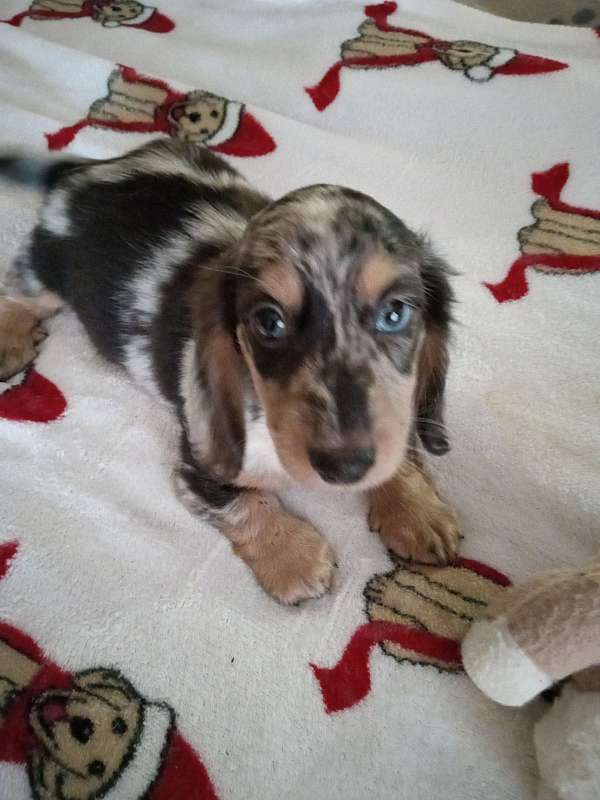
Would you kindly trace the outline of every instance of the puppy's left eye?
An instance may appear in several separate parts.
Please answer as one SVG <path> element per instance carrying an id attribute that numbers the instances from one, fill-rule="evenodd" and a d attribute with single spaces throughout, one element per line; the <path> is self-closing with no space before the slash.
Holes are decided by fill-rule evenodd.
<path id="1" fill-rule="evenodd" d="M 407 328 L 412 316 L 413 310 L 411 306 L 397 299 L 392 299 L 384 302 L 379 308 L 376 313 L 375 320 L 375 327 L 378 332 L 386 334 L 396 334 L 402 332 Z"/>
<path id="2" fill-rule="evenodd" d="M 287 325 L 282 313 L 274 305 L 261 305 L 252 312 L 250 319 L 253 330 L 259 337 L 272 343 L 282 340 L 287 334 Z"/>

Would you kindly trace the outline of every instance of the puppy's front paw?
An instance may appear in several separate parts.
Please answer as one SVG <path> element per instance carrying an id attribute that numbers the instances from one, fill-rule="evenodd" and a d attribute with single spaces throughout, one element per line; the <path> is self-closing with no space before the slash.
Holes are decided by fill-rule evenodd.
<path id="1" fill-rule="evenodd" d="M 309 524 L 282 511 L 274 517 L 272 530 L 262 532 L 251 540 L 234 544 L 234 551 L 249 565 L 262 588 L 281 603 L 288 605 L 295 605 L 305 600 L 322 596 L 332 588 L 335 565 L 335 556 L 333 550 L 323 537 Z"/>
<path id="2" fill-rule="evenodd" d="M 27 367 L 37 357 L 37 346 L 47 335 L 38 324 L 38 319 L 25 308 L 5 298 L 0 298 L 0 380 L 6 380 Z"/>
<path id="3" fill-rule="evenodd" d="M 457 552 L 460 535 L 459 523 L 454 511 L 440 499 L 434 488 L 422 475 L 420 479 L 412 474 L 408 480 L 401 475 L 384 486 L 372 491 L 370 497 L 369 526 L 372 531 L 379 533 L 386 547 L 401 558 L 429 564 L 446 564 L 454 560 Z"/>

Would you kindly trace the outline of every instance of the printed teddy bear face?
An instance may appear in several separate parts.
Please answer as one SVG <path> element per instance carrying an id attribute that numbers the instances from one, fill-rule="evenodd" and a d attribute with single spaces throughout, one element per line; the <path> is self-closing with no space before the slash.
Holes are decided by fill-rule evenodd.
<path id="1" fill-rule="evenodd" d="M 206 140 L 219 130 L 224 122 L 227 102 L 224 98 L 202 91 L 188 93 L 185 101 L 175 104 L 169 114 L 176 138 L 197 142 L 202 142 Z"/>
<path id="2" fill-rule="evenodd" d="M 144 6 L 136 0 L 115 0 L 105 5 L 94 6 L 93 19 L 103 24 L 107 22 L 118 23 L 131 20 L 136 18 L 144 11 Z"/>
<path id="3" fill-rule="evenodd" d="M 106 670 L 95 670 L 76 676 L 74 689 L 68 691 L 49 691 L 39 696 L 33 704 L 30 714 L 30 726 L 43 749 L 32 757 L 29 776 L 40 800 L 55 800 L 62 797 L 71 800 L 87 800 L 95 796 L 114 782 L 129 759 L 143 722 L 143 701 L 130 684 L 117 673 Z"/>
<path id="4" fill-rule="evenodd" d="M 466 70 L 472 67 L 485 64 L 495 55 L 499 52 L 498 48 L 493 46 L 477 42 L 460 40 L 462 41 L 449 42 L 449 44 L 435 47 L 440 59 L 445 66 L 453 70 Z"/>

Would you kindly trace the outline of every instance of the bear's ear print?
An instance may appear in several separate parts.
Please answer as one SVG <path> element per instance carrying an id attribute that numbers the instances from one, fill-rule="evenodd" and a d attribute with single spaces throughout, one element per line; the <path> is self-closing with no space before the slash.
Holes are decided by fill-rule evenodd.
<path id="1" fill-rule="evenodd" d="M 96 668 L 79 673 L 73 677 L 76 686 L 100 698 L 120 706 L 125 702 L 143 700 L 139 694 L 132 685 L 122 674 L 115 670 L 102 668 Z"/>

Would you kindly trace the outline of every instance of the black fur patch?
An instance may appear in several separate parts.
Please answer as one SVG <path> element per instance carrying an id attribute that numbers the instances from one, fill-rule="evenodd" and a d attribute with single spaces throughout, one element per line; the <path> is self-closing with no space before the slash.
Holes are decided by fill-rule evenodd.
<path id="1" fill-rule="evenodd" d="M 186 296 L 198 270 L 202 269 L 202 265 L 220 253 L 219 246 L 202 244 L 198 246 L 191 260 L 176 271 L 173 278 L 162 289 L 159 310 L 153 321 L 151 333 L 151 346 L 154 375 L 161 390 L 166 398 L 177 405 L 182 401 L 179 392 L 179 385 L 181 374 L 180 366 L 183 344 L 192 335 L 192 319 Z"/>
<path id="2" fill-rule="evenodd" d="M 210 509 L 222 509 L 238 497 L 242 491 L 236 487 L 218 482 L 211 478 L 207 470 L 196 462 L 192 454 L 186 435 L 183 433 L 181 439 L 181 449 L 182 467 L 179 474 L 184 478 L 189 489 L 208 505 L 207 514 L 210 514 Z"/>
<path id="3" fill-rule="evenodd" d="M 265 346 L 255 337 L 250 337 L 254 361 L 258 371 L 265 379 L 275 379 L 283 383 L 290 379 L 296 370 L 304 364 L 306 358 L 318 352 L 325 355 L 331 352 L 335 345 L 333 317 L 322 293 L 309 282 L 305 280 L 305 289 L 303 307 L 295 319 L 291 321 L 292 331 L 289 338 L 282 342 L 280 346 Z M 244 319 L 244 310 L 240 310 L 240 317 Z M 260 298 L 254 298 L 252 305 Z"/>
<path id="4" fill-rule="evenodd" d="M 337 363 L 328 367 L 323 373 L 323 380 L 330 392 L 336 405 L 338 426 L 341 434 L 345 434 L 354 431 L 368 431 L 370 427 L 370 421 L 368 407 L 368 390 L 374 378 L 368 369 L 353 371 L 347 366 L 341 363 Z"/>

